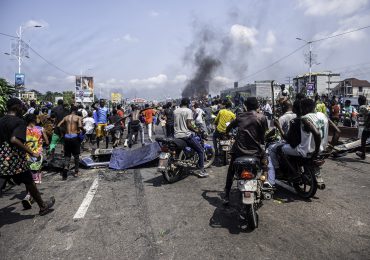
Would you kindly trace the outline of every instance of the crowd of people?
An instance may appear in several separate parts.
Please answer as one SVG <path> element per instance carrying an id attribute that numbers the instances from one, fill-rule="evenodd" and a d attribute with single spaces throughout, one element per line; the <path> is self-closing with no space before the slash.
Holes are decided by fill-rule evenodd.
<path id="1" fill-rule="evenodd" d="M 207 178 L 208 174 L 204 168 L 204 150 L 195 137 L 196 134 L 207 134 L 212 136 L 216 157 L 219 153 L 218 140 L 236 128 L 238 129 L 234 144 L 231 151 L 231 164 L 236 158 L 243 155 L 255 155 L 260 158 L 264 174 L 269 177 L 266 185 L 273 187 L 275 183 L 275 176 L 281 175 L 276 157 L 277 150 L 281 149 L 284 154 L 304 157 L 315 156 L 327 148 L 329 124 L 335 129 L 340 120 L 345 125 L 346 116 L 350 115 L 351 126 L 358 125 L 362 132 L 362 148 L 357 154 L 361 159 L 365 158 L 367 139 L 370 135 L 370 123 L 366 97 L 360 96 L 358 112 L 349 102 L 342 103 L 336 98 L 318 97 L 312 99 L 297 95 L 293 103 L 288 97 L 281 98 L 277 103 L 278 110 L 272 110 L 270 101 L 249 97 L 239 102 L 235 102 L 230 98 L 204 98 L 191 100 L 187 98 L 167 103 L 138 105 L 134 104 L 123 106 L 119 104 L 109 110 L 104 99 L 89 106 L 77 105 L 66 106 L 61 99 L 54 108 L 50 103 L 38 104 L 33 101 L 27 105 L 15 97 L 8 100 L 7 107 L 8 113 L 0 119 L 0 157 L 1 177 L 7 181 L 26 185 L 27 194 L 22 202 L 25 209 L 31 208 L 33 200 L 40 206 L 40 215 L 49 213 L 55 201 L 54 197 L 44 202 L 36 186 L 42 183 L 41 167 L 44 156 L 53 161 L 58 144 L 61 143 L 64 156 L 62 179 L 66 180 L 70 171 L 70 165 L 73 156 L 74 166 L 72 175 L 76 178 L 79 174 L 79 158 L 81 151 L 99 149 L 103 140 L 106 148 L 125 147 L 130 148 L 140 140 L 142 146 L 146 145 L 145 132 L 148 142 L 153 142 L 153 137 L 157 132 L 169 138 L 181 138 L 198 153 L 198 176 Z M 280 141 L 269 147 L 267 156 L 261 147 L 265 140 L 271 119 L 278 131 Z M 226 194 L 225 199 L 227 203 L 233 179 L 232 167 L 228 169 L 225 188 Z"/>

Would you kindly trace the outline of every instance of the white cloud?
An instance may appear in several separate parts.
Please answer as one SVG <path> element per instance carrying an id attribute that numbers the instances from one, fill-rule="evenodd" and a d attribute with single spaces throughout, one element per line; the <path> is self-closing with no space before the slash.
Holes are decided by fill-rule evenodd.
<path id="1" fill-rule="evenodd" d="M 49 25 L 46 21 L 42 20 L 29 20 L 23 24 L 23 28 L 30 27 L 40 26 L 43 27 L 48 27 Z"/>
<path id="2" fill-rule="evenodd" d="M 351 31 L 370 23 L 370 15 L 354 15 L 350 17 L 343 19 L 339 21 L 339 27 L 333 32 L 324 31 L 316 34 L 313 38 L 314 40 L 336 35 Z M 357 31 L 349 33 L 339 37 L 332 40 L 328 39 L 319 44 L 324 48 L 329 48 L 341 46 L 349 43 L 350 42 L 358 42 L 365 39 L 368 35 L 365 30 L 360 30 L 362 31 Z"/>
<path id="3" fill-rule="evenodd" d="M 110 78 L 112 79 L 108 79 L 106 83 L 109 84 L 116 84 L 118 81 L 114 78 Z"/>
<path id="4" fill-rule="evenodd" d="M 66 78 L 65 76 L 65 81 L 69 83 L 71 83 L 75 82 L 75 78 L 76 80 L 75 76 L 67 76 Z"/>
<path id="5" fill-rule="evenodd" d="M 217 83 L 225 84 L 229 84 L 233 82 L 234 81 L 226 77 L 220 76 L 216 76 L 213 78 L 213 82 L 214 81 Z"/>
<path id="6" fill-rule="evenodd" d="M 275 48 L 273 48 L 276 42 L 276 38 L 274 33 L 272 32 L 274 31 L 269 30 L 267 34 L 266 39 L 265 47 L 261 48 L 261 52 L 268 53 L 272 53 L 274 49 Z"/>
<path id="7" fill-rule="evenodd" d="M 231 37 L 236 41 L 242 44 L 252 47 L 256 45 L 257 44 L 257 40 L 256 37 L 258 33 L 258 30 L 252 27 L 250 28 L 242 25 L 236 24 L 235 24 L 231 27 L 230 31 Z"/>
<path id="8" fill-rule="evenodd" d="M 299 7 L 305 10 L 304 14 L 313 16 L 342 15 L 348 15 L 353 13 L 359 10 L 368 4 L 369 0 L 299 0 L 298 8 Z"/>
<path id="9" fill-rule="evenodd" d="M 185 82 L 188 78 L 186 75 L 182 75 L 182 74 L 180 75 L 176 75 L 173 81 L 175 83 L 181 83 Z"/>
<path id="10" fill-rule="evenodd" d="M 54 76 L 47 76 L 46 79 L 48 81 L 55 81 L 57 78 Z"/>
<path id="11" fill-rule="evenodd" d="M 129 82 L 130 84 L 135 85 L 139 85 L 154 86 L 163 84 L 167 82 L 168 80 L 168 79 L 167 75 L 163 74 L 160 74 L 156 76 L 143 79 L 131 79 Z"/>
<path id="12" fill-rule="evenodd" d="M 129 34 L 125 34 L 124 36 L 120 37 L 114 39 L 115 42 L 121 41 L 130 42 L 138 42 L 139 40 L 139 39 Z"/>
<path id="13" fill-rule="evenodd" d="M 261 52 L 268 53 L 272 53 L 273 52 L 273 48 L 269 47 L 264 47 L 266 48 L 262 48 L 261 51 Z"/>
<path id="14" fill-rule="evenodd" d="M 267 46 L 271 46 L 275 45 L 276 41 L 276 38 L 273 32 L 273 31 L 270 30 L 270 32 L 269 30 L 266 38 L 266 44 Z"/>
<path id="15" fill-rule="evenodd" d="M 156 17 L 160 15 L 157 11 L 153 10 L 151 11 L 150 11 L 149 15 L 153 17 Z"/>

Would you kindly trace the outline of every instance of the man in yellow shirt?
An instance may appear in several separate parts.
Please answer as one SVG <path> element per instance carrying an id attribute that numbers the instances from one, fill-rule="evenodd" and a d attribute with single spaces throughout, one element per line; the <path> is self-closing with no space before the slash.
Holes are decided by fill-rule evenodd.
<path id="1" fill-rule="evenodd" d="M 236 115 L 230 110 L 232 106 L 231 101 L 227 100 L 223 102 L 223 104 L 225 108 L 220 110 L 215 119 L 216 130 L 214 131 L 213 136 L 213 143 L 216 155 L 219 155 L 219 152 L 217 139 L 221 138 L 226 132 L 227 127 L 230 123 L 232 121 L 236 118 Z"/>

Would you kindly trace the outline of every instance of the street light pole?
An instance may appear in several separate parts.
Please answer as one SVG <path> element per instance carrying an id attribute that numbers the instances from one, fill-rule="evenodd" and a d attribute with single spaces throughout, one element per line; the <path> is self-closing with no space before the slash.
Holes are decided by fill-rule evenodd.
<path id="1" fill-rule="evenodd" d="M 306 42 L 308 45 L 309 43 L 309 83 L 311 83 L 312 67 L 312 41 L 308 41 L 301 38 L 295 38 L 298 40 Z"/>

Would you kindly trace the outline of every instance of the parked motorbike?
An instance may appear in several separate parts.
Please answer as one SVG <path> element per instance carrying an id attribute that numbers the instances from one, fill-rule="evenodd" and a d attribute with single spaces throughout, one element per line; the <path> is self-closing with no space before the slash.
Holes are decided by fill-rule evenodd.
<path id="1" fill-rule="evenodd" d="M 237 181 L 237 186 L 240 193 L 241 217 L 246 220 L 248 229 L 253 230 L 258 227 L 258 216 L 257 211 L 262 205 L 262 200 L 268 200 L 272 198 L 273 191 L 271 187 L 264 187 L 263 184 L 267 177 L 262 174 L 262 171 L 259 158 L 247 156 L 243 156 L 234 160 L 232 167 L 234 171 L 234 177 Z"/>
<path id="2" fill-rule="evenodd" d="M 196 167 L 198 162 L 198 154 L 191 147 L 187 146 L 187 144 L 184 140 L 180 139 L 172 138 L 156 138 L 155 140 L 158 142 L 161 148 L 161 152 L 159 156 L 159 160 L 158 171 L 161 172 L 165 180 L 170 183 L 174 183 L 180 179 L 186 171 L 188 169 L 192 167 Z M 204 168 L 207 168 L 211 166 L 215 158 L 215 152 L 213 147 L 205 142 L 204 136 L 196 135 L 196 139 L 200 142 L 204 150 Z"/>
<path id="3" fill-rule="evenodd" d="M 276 176 L 276 179 L 288 185 L 293 187 L 300 196 L 307 199 L 315 196 L 317 189 L 324 190 L 326 186 L 323 179 L 321 175 L 321 166 L 325 163 L 325 159 L 331 154 L 329 153 L 324 153 L 314 159 L 310 158 L 305 158 L 297 156 L 286 156 L 287 160 L 281 158 L 283 158 L 281 154 L 279 155 L 280 167 L 280 171 L 284 174 L 281 176 Z"/>

